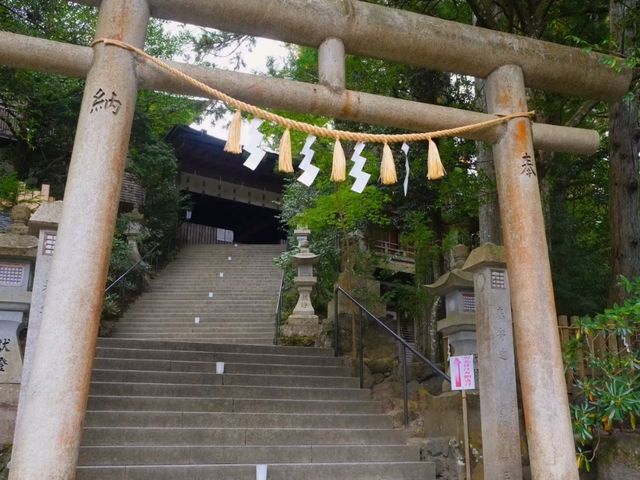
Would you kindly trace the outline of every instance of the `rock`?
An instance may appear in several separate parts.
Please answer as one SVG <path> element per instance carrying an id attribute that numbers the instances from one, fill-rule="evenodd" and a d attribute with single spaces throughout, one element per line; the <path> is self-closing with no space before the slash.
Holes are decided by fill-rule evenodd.
<path id="1" fill-rule="evenodd" d="M 407 383 L 407 389 L 409 397 L 412 397 L 418 395 L 419 389 L 421 388 L 419 383 L 415 380 L 413 380 Z"/>
<path id="2" fill-rule="evenodd" d="M 380 357 L 376 358 L 365 358 L 365 363 L 370 370 L 372 374 L 384 374 L 389 375 L 393 372 L 396 362 L 395 357 Z"/>
<path id="3" fill-rule="evenodd" d="M 603 444 L 597 457 L 597 464 L 598 480 L 640 480 L 640 435 L 636 433 L 616 433 L 610 437 L 602 440 Z"/>

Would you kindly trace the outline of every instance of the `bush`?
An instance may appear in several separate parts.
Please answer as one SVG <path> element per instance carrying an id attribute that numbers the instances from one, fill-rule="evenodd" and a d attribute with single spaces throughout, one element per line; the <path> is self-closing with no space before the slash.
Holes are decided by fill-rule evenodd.
<path id="1" fill-rule="evenodd" d="M 575 379 L 575 401 L 571 408 L 573 427 L 577 443 L 578 465 L 589 471 L 591 461 L 596 458 L 600 437 L 611 433 L 615 430 L 635 430 L 637 418 L 640 414 L 640 359 L 638 349 L 640 337 L 640 277 L 633 282 L 621 277 L 621 284 L 628 295 L 623 305 L 615 305 L 592 318 L 584 317 L 579 320 L 579 328 L 574 338 L 565 347 L 565 360 Z M 582 356 L 586 368 L 590 370 L 590 376 L 580 377 L 578 363 Z"/>

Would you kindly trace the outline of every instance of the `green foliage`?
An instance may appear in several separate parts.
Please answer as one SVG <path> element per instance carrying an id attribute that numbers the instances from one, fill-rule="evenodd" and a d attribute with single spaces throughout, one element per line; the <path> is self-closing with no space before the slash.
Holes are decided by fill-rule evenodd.
<path id="1" fill-rule="evenodd" d="M 0 210 L 5 210 L 10 208 L 18 203 L 18 198 L 23 189 L 22 183 L 18 180 L 15 172 L 10 172 L 0 176 Z"/>
<path id="2" fill-rule="evenodd" d="M 610 273 L 609 256 L 608 161 L 602 156 L 594 156 L 577 160 L 558 155 L 549 178 L 551 189 L 554 193 L 549 199 L 551 228 L 549 233 L 550 255 L 558 313 L 569 315 L 587 315 L 604 309 L 607 303 L 607 291 Z"/>
<path id="3" fill-rule="evenodd" d="M 640 414 L 640 358 L 639 354 L 640 330 L 640 278 L 633 281 L 621 278 L 621 283 L 628 295 L 624 304 L 620 306 L 616 305 L 593 317 L 582 317 L 579 322 L 579 328 L 575 338 L 565 345 L 565 359 L 567 366 L 577 380 L 575 385 L 577 393 L 575 404 L 571 406 L 574 433 L 577 439 L 578 455 L 578 462 L 588 470 L 597 450 L 599 436 L 611 431 L 615 428 L 636 428 L 636 419 Z M 578 362 L 581 356 L 591 373 L 590 377 L 580 378 Z M 619 350 L 602 352 L 596 345 L 610 345 L 621 344 Z"/>
<path id="4" fill-rule="evenodd" d="M 177 227 L 182 209 L 187 200 L 180 192 L 175 180 L 177 176 L 177 160 L 171 147 L 163 142 L 151 142 L 130 151 L 128 170 L 136 176 L 140 184 L 145 190 L 146 195 L 144 204 L 141 211 L 145 217 L 145 225 L 149 231 L 150 236 L 158 240 Z"/>

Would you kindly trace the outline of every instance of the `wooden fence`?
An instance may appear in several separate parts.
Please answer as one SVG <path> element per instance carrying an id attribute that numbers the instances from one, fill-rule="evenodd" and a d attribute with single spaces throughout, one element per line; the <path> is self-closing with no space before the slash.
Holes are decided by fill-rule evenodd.
<path id="1" fill-rule="evenodd" d="M 181 224 L 180 233 L 180 237 L 181 245 L 208 244 L 230 244 L 234 242 L 234 232 L 230 230 L 187 222 Z"/>
<path id="2" fill-rule="evenodd" d="M 576 352 L 576 370 L 575 374 L 579 378 L 593 377 L 596 373 L 590 367 L 588 363 L 588 358 L 604 358 L 608 355 L 613 354 L 618 354 L 627 348 L 623 341 L 615 335 L 599 332 L 593 335 L 580 333 L 582 340 Z M 560 339 L 563 346 L 577 336 L 580 329 L 578 325 L 579 316 L 566 316 L 562 315 L 558 317 L 558 326 L 560 335 Z M 573 371 L 566 371 L 567 386 L 570 393 L 574 390 L 575 377 Z M 627 340 L 628 345 L 636 345 L 640 339 L 635 337 Z"/>

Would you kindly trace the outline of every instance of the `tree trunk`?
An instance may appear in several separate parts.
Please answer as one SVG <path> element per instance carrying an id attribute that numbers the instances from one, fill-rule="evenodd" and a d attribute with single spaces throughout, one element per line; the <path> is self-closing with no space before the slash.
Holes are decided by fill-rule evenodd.
<path id="1" fill-rule="evenodd" d="M 638 122 L 638 95 L 636 94 L 609 105 L 609 156 L 610 162 L 609 179 L 610 226 L 612 254 L 612 275 L 609 292 L 609 304 L 622 303 L 625 296 L 624 291 L 617 284 L 620 275 L 630 278 L 640 276 L 640 161 L 639 154 L 640 130 Z M 610 5 L 610 16 L 612 36 L 618 46 L 618 53 L 624 54 L 626 45 L 629 52 L 635 44 L 635 30 L 629 22 L 625 22 L 625 16 L 639 7 L 639 0 L 611 0 Z"/>
<path id="2" fill-rule="evenodd" d="M 478 170 L 482 179 L 487 181 L 482 183 L 479 193 L 479 245 L 489 242 L 499 245 L 503 245 L 502 236 L 502 230 L 496 186 L 495 170 L 491 146 L 481 141 L 476 141 Z M 474 14 L 473 21 L 474 25 L 497 29 L 497 22 L 502 16 L 495 5 L 479 1 L 479 6 L 484 14 L 482 22 Z M 475 78 L 475 88 L 476 98 L 475 102 L 479 111 L 486 112 L 486 102 L 484 90 L 485 81 L 481 78 Z"/>

